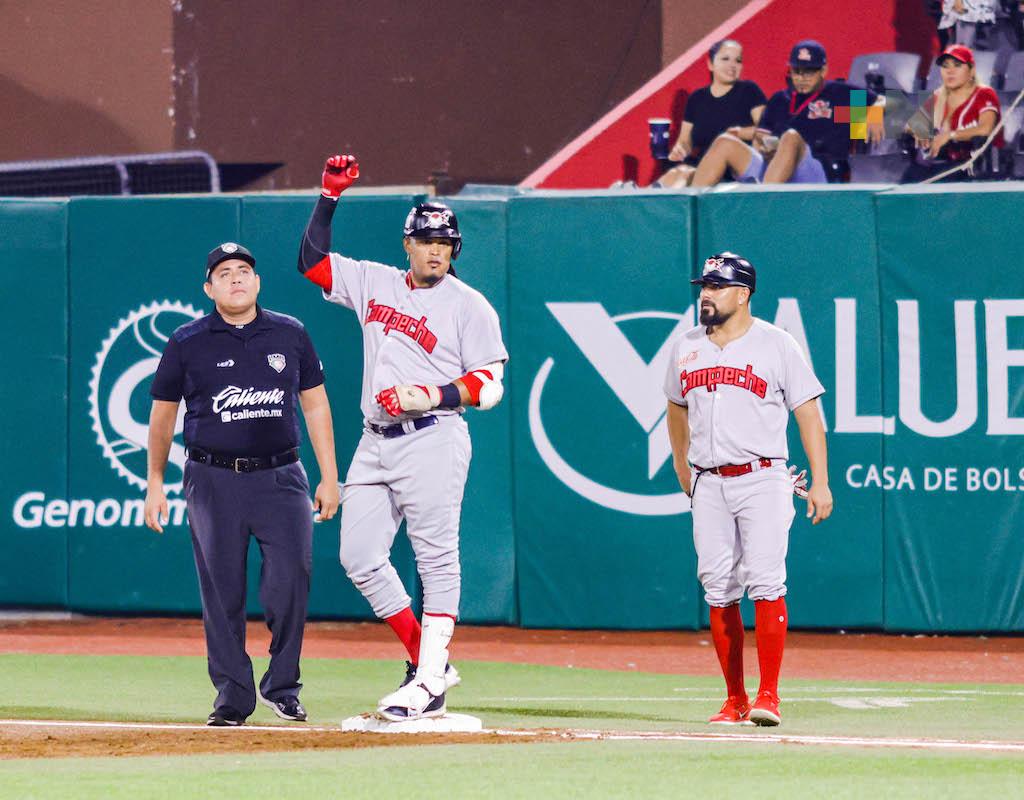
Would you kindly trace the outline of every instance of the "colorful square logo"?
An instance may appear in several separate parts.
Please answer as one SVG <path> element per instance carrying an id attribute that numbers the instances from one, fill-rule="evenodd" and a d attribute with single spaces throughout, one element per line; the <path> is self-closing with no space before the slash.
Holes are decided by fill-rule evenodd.
<path id="1" fill-rule="evenodd" d="M 868 105 L 866 90 L 850 90 L 850 106 L 837 106 L 835 110 L 834 122 L 844 124 L 849 124 L 850 129 L 849 138 L 853 140 L 867 141 L 868 124 L 882 124 L 884 119 L 884 106 Z"/>

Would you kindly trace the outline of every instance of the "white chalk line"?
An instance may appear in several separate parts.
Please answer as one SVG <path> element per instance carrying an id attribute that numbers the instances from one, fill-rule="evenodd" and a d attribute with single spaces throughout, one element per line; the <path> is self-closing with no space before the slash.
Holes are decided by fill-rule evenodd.
<path id="1" fill-rule="evenodd" d="M 686 741 L 773 744 L 786 744 L 865 747 L 894 747 L 920 749 L 1024 752 L 1024 742 L 1008 741 L 929 739 L 916 738 L 912 739 L 896 738 L 821 736 L 773 734 L 707 733 L 606 732 L 598 731 L 567 731 L 565 735 L 577 739 L 624 741 Z"/>
<path id="2" fill-rule="evenodd" d="M 722 694 L 702 696 L 619 696 L 525 696 L 481 697 L 479 702 L 534 703 L 572 703 L 576 702 L 589 704 L 617 702 L 664 703 L 719 703 L 724 699 Z M 907 697 L 898 696 L 860 696 L 855 698 L 823 696 L 819 697 L 784 697 L 784 703 L 827 703 L 841 706 L 860 707 L 849 705 L 855 703 L 874 703 L 881 707 L 890 705 L 897 702 L 906 705 L 918 703 L 967 701 L 966 697 L 945 696 L 933 697 Z"/>
<path id="3" fill-rule="evenodd" d="M 819 694 L 824 695 L 850 693 L 884 694 L 889 693 L 902 695 L 911 694 L 945 695 L 960 696 L 1024 697 L 1024 691 L 1011 691 L 980 689 L 944 689 L 906 686 L 888 687 L 881 686 L 875 687 L 796 686 L 794 687 L 784 687 L 784 693 L 787 697 L 794 694 Z M 699 687 L 678 687 L 671 690 L 675 692 L 690 692 L 707 691 Z"/>
<path id="4" fill-rule="evenodd" d="M 478 733 L 515 737 L 533 737 L 587 741 L 665 741 L 698 742 L 727 744 L 740 743 L 868 747 L 893 747 L 917 749 L 1017 752 L 1024 753 L 1024 741 L 965 740 L 914 738 L 824 736 L 763 733 L 711 733 L 632 731 L 611 731 L 566 729 L 561 731 L 537 730 L 485 729 Z M 199 724 L 33 720 L 0 719 L 0 729 L 7 727 L 67 728 L 221 732 L 228 731 L 262 731 L 278 733 L 340 733 L 340 726 L 259 726 L 247 725 L 234 728 L 214 727 Z"/>

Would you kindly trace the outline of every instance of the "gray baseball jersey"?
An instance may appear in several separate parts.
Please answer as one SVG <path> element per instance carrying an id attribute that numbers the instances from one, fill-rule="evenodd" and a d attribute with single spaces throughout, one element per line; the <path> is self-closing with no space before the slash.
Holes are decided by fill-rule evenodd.
<path id="1" fill-rule="evenodd" d="M 690 432 L 689 462 L 706 468 L 732 464 L 743 464 L 762 457 L 786 460 L 788 456 L 786 430 L 790 411 L 824 393 L 824 388 L 815 376 L 799 346 L 790 334 L 756 317 L 747 333 L 722 348 L 711 341 L 704 326 L 692 327 L 675 344 L 666 375 L 664 390 L 669 401 L 687 407 Z"/>
<path id="2" fill-rule="evenodd" d="M 405 518 L 423 589 L 423 611 L 457 617 L 462 584 L 458 549 L 460 509 L 471 456 L 471 444 L 467 426 L 458 409 L 434 409 L 429 414 L 439 418 L 438 424 L 391 439 L 365 429 L 346 476 L 342 497 L 340 558 L 346 573 L 383 620 L 409 606 L 411 601 L 388 556 L 401 519 Z M 508 358 L 496 313 L 482 295 L 449 273 L 432 288 L 412 288 L 405 272 L 384 264 L 354 260 L 331 252 L 332 292 L 323 294 L 327 300 L 354 309 L 363 328 L 364 360 L 361 406 L 365 421 L 385 426 L 397 423 L 374 399 L 379 392 L 399 384 L 447 384 L 473 370 Z"/>
<path id="3" fill-rule="evenodd" d="M 497 314 L 482 294 L 449 274 L 434 287 L 411 289 L 405 273 L 394 267 L 369 261 L 359 261 L 331 252 L 332 292 L 323 294 L 326 300 L 351 308 L 356 312 L 363 330 L 364 356 L 361 409 L 366 420 L 378 424 L 393 424 L 397 420 L 388 415 L 374 399 L 378 393 L 398 384 L 422 384 L 445 385 L 473 370 L 509 358 L 502 340 Z M 437 416 L 456 414 L 461 410 L 436 409 L 430 413 Z"/>

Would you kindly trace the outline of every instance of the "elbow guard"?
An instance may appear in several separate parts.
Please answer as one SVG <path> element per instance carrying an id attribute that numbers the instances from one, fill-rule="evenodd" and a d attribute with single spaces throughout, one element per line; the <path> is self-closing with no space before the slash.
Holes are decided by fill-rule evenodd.
<path id="1" fill-rule="evenodd" d="M 502 362 L 495 362 L 484 366 L 465 375 L 460 379 L 470 396 L 471 403 L 481 410 L 489 410 L 499 403 L 503 395 L 503 386 L 502 382 L 504 366 Z"/>

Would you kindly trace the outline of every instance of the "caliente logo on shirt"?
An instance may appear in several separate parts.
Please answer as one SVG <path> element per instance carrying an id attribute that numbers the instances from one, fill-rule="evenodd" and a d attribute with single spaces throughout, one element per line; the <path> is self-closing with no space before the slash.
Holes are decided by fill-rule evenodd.
<path id="1" fill-rule="evenodd" d="M 245 388 L 229 385 L 212 397 L 212 410 L 221 416 L 222 423 L 243 420 L 276 417 L 280 418 L 283 414 L 283 408 L 268 408 L 264 406 L 283 406 L 285 395 L 284 391 L 278 388 L 267 389 Z"/>

